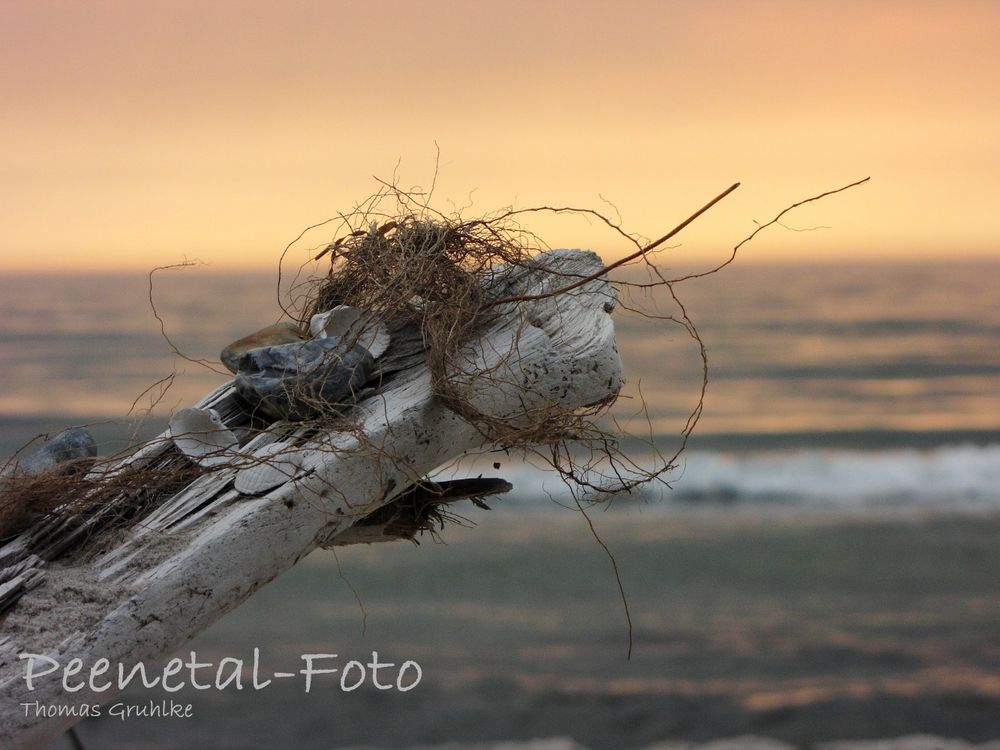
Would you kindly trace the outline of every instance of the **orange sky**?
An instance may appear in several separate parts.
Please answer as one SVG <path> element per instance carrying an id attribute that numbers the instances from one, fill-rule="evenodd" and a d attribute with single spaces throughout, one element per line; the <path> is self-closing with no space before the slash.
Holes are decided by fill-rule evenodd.
<path id="1" fill-rule="evenodd" d="M 786 218 L 789 226 L 831 226 L 806 234 L 773 229 L 749 247 L 745 258 L 1000 255 L 1000 2 L 827 2 L 620 2 L 312 2 L 3 0 L 0 9 L 0 270 L 159 265 L 196 257 L 216 267 L 273 264 L 280 249 L 304 227 L 349 207 L 375 189 L 372 175 L 390 178 L 396 165 L 403 186 L 429 185 L 438 143 L 442 165 L 435 195 L 440 206 L 473 202 L 469 214 L 508 205 L 569 204 L 602 208 L 601 195 L 618 207 L 628 230 L 655 237 L 737 179 L 744 187 L 681 236 L 671 258 L 723 257 L 728 247 L 791 201 L 871 175 L 872 183 Z M 553 245 L 592 246 L 610 257 L 624 249 L 612 236 L 584 223 L 538 221 L 530 224 Z"/>

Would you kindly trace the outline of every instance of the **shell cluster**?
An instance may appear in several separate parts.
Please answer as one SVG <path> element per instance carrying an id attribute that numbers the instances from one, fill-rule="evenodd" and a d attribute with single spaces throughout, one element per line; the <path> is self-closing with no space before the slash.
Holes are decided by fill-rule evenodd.
<path id="1" fill-rule="evenodd" d="M 283 321 L 267 327 L 233 342 L 222 350 L 220 358 L 225 367 L 235 374 L 238 370 L 239 359 L 247 352 L 257 348 L 294 343 L 298 343 L 308 340 L 308 336 L 304 335 L 299 326 L 291 322 Z"/>
<path id="2" fill-rule="evenodd" d="M 196 407 L 178 410 L 172 417 L 169 424 L 170 435 L 177 449 L 195 463 L 208 469 L 225 467 L 237 469 L 234 488 L 246 495 L 260 494 L 293 478 L 301 469 L 300 455 L 291 444 L 280 441 L 266 444 L 254 450 L 241 447 L 237 435 L 225 425 L 220 416 L 214 409 Z"/>
<path id="3" fill-rule="evenodd" d="M 235 389 L 250 404 L 265 415 L 277 419 L 300 420 L 318 416 L 336 406 L 352 402 L 374 370 L 376 360 L 388 346 L 389 338 L 384 326 L 371 323 L 370 317 L 357 307 L 339 306 L 311 317 L 307 335 L 291 323 L 278 323 L 236 341 L 225 348 L 220 356 L 223 362 L 235 375 Z"/>
<path id="4" fill-rule="evenodd" d="M 273 419 L 300 420 L 312 418 L 352 402 L 375 370 L 376 361 L 388 348 L 389 336 L 384 326 L 373 322 L 370 315 L 355 307 L 339 306 L 311 317 L 307 333 L 295 324 L 284 322 L 271 325 L 231 343 L 221 353 L 221 361 L 235 375 L 234 387 L 254 412 Z M 177 411 L 170 420 L 171 438 L 178 449 L 194 462 L 207 468 L 226 466 L 239 467 L 243 491 L 279 483 L 299 469 L 293 455 L 282 453 L 276 444 L 264 452 L 269 455 L 246 454 L 241 450 L 238 438 L 213 409 L 191 408 Z"/>

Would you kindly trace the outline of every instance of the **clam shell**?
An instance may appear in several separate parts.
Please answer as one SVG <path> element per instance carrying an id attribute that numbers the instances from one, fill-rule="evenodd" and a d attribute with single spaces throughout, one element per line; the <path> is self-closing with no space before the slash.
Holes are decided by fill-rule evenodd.
<path id="1" fill-rule="evenodd" d="M 237 473 L 234 483 L 235 489 L 245 495 L 260 495 L 291 480 L 302 468 L 301 457 L 289 444 L 280 441 L 263 446 L 244 459 L 246 466 Z"/>
<path id="2" fill-rule="evenodd" d="M 188 408 L 177 411 L 171 418 L 169 424 L 170 435 L 174 443 L 183 454 L 196 463 L 205 467 L 213 467 L 231 464 L 238 455 L 235 451 L 239 448 L 239 442 L 235 434 L 225 426 L 217 412 L 213 409 L 195 408 Z"/>
<path id="3" fill-rule="evenodd" d="M 299 342 L 306 340 L 306 336 L 301 331 L 297 324 L 286 321 L 266 327 L 233 342 L 224 348 L 220 355 L 221 362 L 233 373 L 237 373 L 237 364 L 241 356 L 252 349 L 268 346 Z"/>

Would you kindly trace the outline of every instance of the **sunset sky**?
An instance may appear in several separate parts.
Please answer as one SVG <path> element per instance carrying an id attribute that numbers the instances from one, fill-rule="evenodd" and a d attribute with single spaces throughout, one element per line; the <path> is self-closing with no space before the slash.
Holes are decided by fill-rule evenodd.
<path id="1" fill-rule="evenodd" d="M 194 257 L 218 268 L 273 265 L 281 249 L 304 227 L 350 208 L 396 172 L 400 185 L 429 187 L 439 147 L 438 207 L 466 206 L 469 215 L 507 205 L 566 204 L 620 211 L 626 229 L 652 238 L 660 234 L 736 180 L 743 187 L 681 236 L 670 258 L 697 260 L 724 257 L 729 247 L 789 203 L 870 175 L 871 183 L 786 217 L 790 228 L 827 227 L 808 234 L 773 228 L 747 249 L 746 259 L 999 256 L 1000 243 L 1000 3 L 993 1 L 696 2 L 577 0 L 562 2 L 313 2 L 1 0 L 0 5 L 0 270 L 146 268 Z M 590 246 L 610 257 L 627 249 L 610 234 L 586 223 L 537 219 L 529 224 L 554 246 Z"/>

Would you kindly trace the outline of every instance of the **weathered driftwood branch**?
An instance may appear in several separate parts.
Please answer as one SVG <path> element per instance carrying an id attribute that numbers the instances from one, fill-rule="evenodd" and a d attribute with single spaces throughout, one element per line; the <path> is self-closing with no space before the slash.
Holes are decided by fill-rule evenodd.
<path id="1" fill-rule="evenodd" d="M 67 706 L 102 703 L 112 698 L 116 690 L 63 692 L 60 679 L 39 680 L 29 692 L 20 653 L 47 654 L 64 665 L 74 658 L 82 660 L 84 672 L 104 658 L 113 666 L 159 661 L 317 547 L 406 537 L 418 521 L 391 504 L 404 494 L 412 501 L 440 492 L 439 501 L 506 491 L 506 483 L 414 489 L 414 485 L 439 465 L 484 445 L 483 432 L 451 411 L 432 394 L 430 373 L 421 358 L 412 358 L 381 387 L 359 403 L 351 430 L 308 431 L 284 421 L 251 438 L 240 450 L 265 458 L 281 454 L 280 464 L 220 468 L 201 477 L 148 512 L 112 549 L 69 566 L 56 557 L 60 548 L 50 546 L 48 555 L 29 554 L 29 540 L 37 545 L 50 531 L 38 529 L 0 549 L 0 585 L 16 603 L 6 615 L 0 633 L 0 748 L 39 747 L 77 721 L 73 717 L 37 718 L 20 705 L 26 702 Z M 557 404 L 568 411 L 604 401 L 620 389 L 621 371 L 610 315 L 616 296 L 607 281 L 599 276 L 569 293 L 503 306 L 496 324 L 463 352 L 462 374 L 476 410 L 517 423 L 531 421 L 534 411 Z M 594 253 L 556 250 L 539 256 L 533 267 L 515 270 L 505 291 L 508 296 L 540 295 L 565 283 L 566 277 L 590 277 L 604 266 Z M 216 409 L 228 425 L 241 410 L 229 383 L 199 404 Z M 128 459 L 132 462 L 162 460 L 172 449 L 168 435 Z"/>

